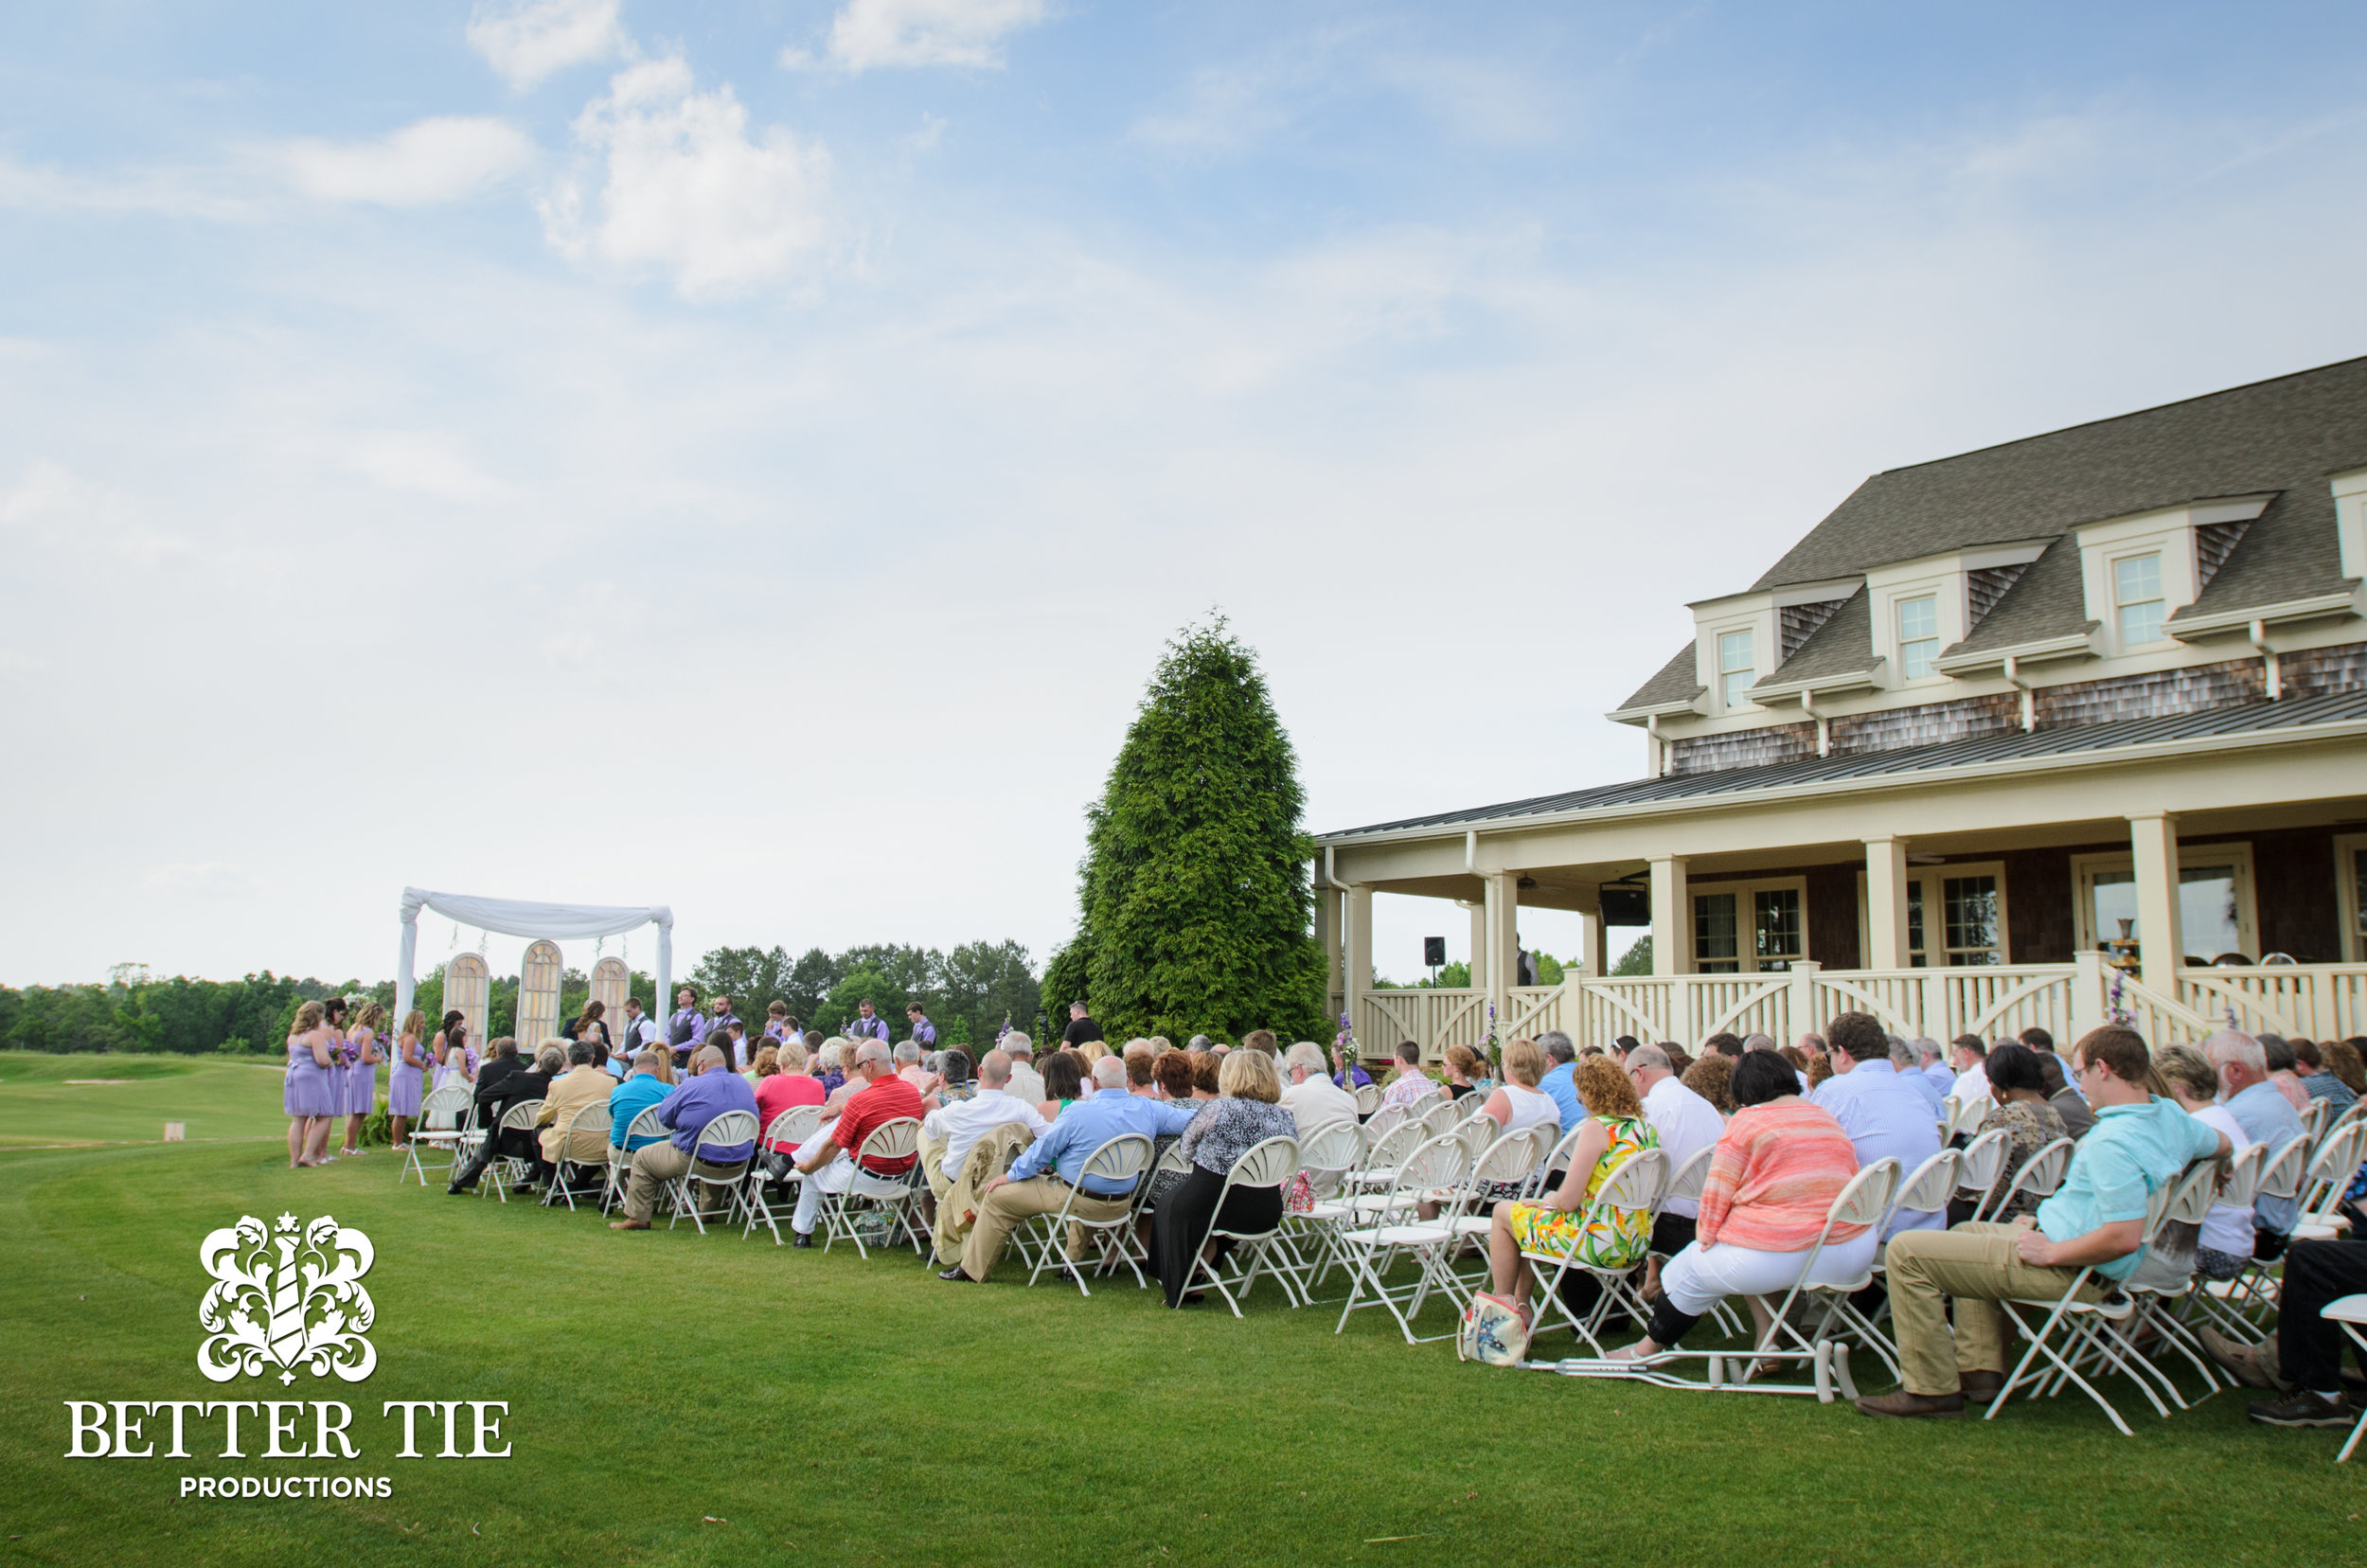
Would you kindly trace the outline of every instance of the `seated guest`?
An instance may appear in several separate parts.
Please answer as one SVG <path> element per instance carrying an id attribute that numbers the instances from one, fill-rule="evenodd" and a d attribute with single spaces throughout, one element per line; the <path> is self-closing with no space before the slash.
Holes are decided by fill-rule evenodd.
<path id="1" fill-rule="evenodd" d="M 1735 1060 L 1713 1050 L 1697 1059 L 1684 1072 L 1681 1080 L 1683 1086 L 1704 1100 L 1722 1115 L 1731 1114 L 1736 1108 L 1730 1089 Z"/>
<path id="2" fill-rule="evenodd" d="M 825 1042 L 820 1059 L 822 1069 L 820 1079 L 827 1095 L 835 1094 L 847 1080 L 847 1060 L 848 1042 L 834 1035 Z"/>
<path id="3" fill-rule="evenodd" d="M 1960 1415 L 1967 1399 L 1984 1403 L 2002 1387 L 2008 1324 L 1998 1300 L 2053 1302 L 2088 1270 L 2078 1299 L 2099 1301 L 2142 1262 L 2144 1223 L 2151 1195 L 2198 1159 L 2230 1157 L 2232 1141 L 2153 1091 L 2160 1083 L 2144 1041 L 2133 1030 L 2109 1025 L 2089 1032 L 2073 1050 L 2087 1100 L 2097 1113 L 2097 1124 L 2079 1144 L 2060 1187 L 2038 1208 L 2036 1224 L 1980 1221 L 1945 1232 L 1904 1231 L 1890 1241 L 1885 1258 L 1902 1376 L 1898 1393 L 1857 1401 L 1862 1413 L 1882 1417 Z"/>
<path id="4" fill-rule="evenodd" d="M 2219 1089 L 2218 1075 L 2201 1050 L 2189 1044 L 2157 1048 L 2153 1061 L 2177 1103 L 2189 1114 L 2227 1138 L 2238 1156 L 2254 1142 L 2234 1115 L 2216 1099 Z M 2194 1272 L 2212 1281 L 2236 1278 L 2252 1257 L 2255 1234 L 2251 1207 L 2216 1202 L 2208 1209 L 2196 1242 Z"/>
<path id="5" fill-rule="evenodd" d="M 1148 1040 L 1129 1042 L 1121 1054 L 1130 1093 L 1147 1096 L 1155 1095 L 1155 1069 L 1156 1054 Z"/>
<path id="6" fill-rule="evenodd" d="M 2310 1097 L 2299 1073 L 2299 1061 L 2289 1042 L 2279 1035 L 2265 1033 L 2255 1037 L 2263 1051 L 2269 1081 L 2298 1114 L 2307 1110 Z"/>
<path id="7" fill-rule="evenodd" d="M 937 1149 L 936 1161 L 923 1165 L 939 1198 L 952 1183 L 978 1140 L 994 1128 L 1008 1123 L 1022 1124 L 1040 1139 L 1053 1125 L 1038 1109 L 1009 1093 L 1010 1060 L 1005 1051 L 989 1050 L 982 1062 L 975 1095 L 931 1111 L 923 1118 L 922 1149 Z"/>
<path id="8" fill-rule="evenodd" d="M 570 1069 L 551 1083 L 535 1124 L 543 1130 L 528 1190 L 544 1183 L 563 1179 L 564 1164 L 605 1164 L 607 1138 L 599 1131 L 569 1131 L 577 1112 L 587 1106 L 607 1104 L 615 1082 L 593 1060 L 600 1046 L 579 1040 L 565 1048 Z"/>
<path id="9" fill-rule="evenodd" d="M 2064 1075 L 2059 1057 L 2054 1051 L 2033 1048 L 2042 1076 L 2044 1095 L 2065 1128 L 2065 1133 L 2076 1141 L 2094 1126 L 2094 1114 Z"/>
<path id="10" fill-rule="evenodd" d="M 1553 1029 L 1539 1036 L 1538 1042 L 1545 1054 L 1549 1067 L 1537 1086 L 1553 1098 L 1557 1106 L 1558 1125 L 1566 1130 L 1577 1127 L 1586 1114 L 1573 1085 L 1576 1053 L 1570 1037 L 1562 1031 Z"/>
<path id="11" fill-rule="evenodd" d="M 625 1218 L 611 1223 L 614 1230 L 649 1230 L 657 1196 L 666 1185 L 694 1171 L 693 1153 L 706 1126 L 718 1116 L 737 1110 L 756 1114 L 755 1091 L 731 1066 L 719 1042 L 698 1047 L 689 1062 L 690 1077 L 659 1103 L 658 1119 L 671 1133 L 667 1143 L 650 1145 L 636 1155 L 626 1194 Z M 709 1147 L 694 1167 L 700 1174 L 719 1180 L 734 1180 L 743 1174 L 756 1148 L 754 1137 L 744 1143 Z M 702 1204 L 712 1197 L 711 1189 L 702 1189 Z"/>
<path id="12" fill-rule="evenodd" d="M 671 1049 L 654 1046 L 642 1048 L 632 1059 L 632 1074 L 609 1094 L 611 1118 L 610 1146 L 630 1152 L 667 1139 L 663 1131 L 629 1135 L 632 1124 L 642 1113 L 659 1106 L 674 1087 L 668 1080 L 671 1069 Z"/>
<path id="13" fill-rule="evenodd" d="M 1343 1031 L 1336 1039 L 1331 1053 L 1331 1076 L 1335 1084 L 1346 1091 L 1371 1085 L 1373 1080 L 1368 1071 L 1360 1063 L 1349 1060 L 1347 1047 L 1353 1038 Z"/>
<path id="14" fill-rule="evenodd" d="M 1291 1114 L 1301 1142 L 1320 1128 L 1331 1125 L 1356 1125 L 1359 1118 L 1355 1096 L 1327 1077 L 1322 1048 L 1309 1041 L 1293 1043 L 1283 1058 L 1287 1086 L 1280 1091 L 1279 1105 Z"/>
<path id="15" fill-rule="evenodd" d="M 1065 1048 L 1054 1052 L 1044 1060 L 1041 1080 L 1045 1096 L 1038 1104 L 1039 1114 L 1047 1120 L 1056 1119 L 1083 1096 L 1083 1081 L 1079 1067 L 1081 1058 Z"/>
<path id="16" fill-rule="evenodd" d="M 923 1052 L 921 1046 L 915 1041 L 908 1039 L 893 1047 L 897 1075 L 914 1087 L 917 1093 L 925 1092 L 931 1075 L 922 1063 Z"/>
<path id="17" fill-rule="evenodd" d="M 823 1195 L 848 1192 L 858 1169 L 883 1180 L 905 1175 L 917 1156 L 861 1156 L 863 1142 L 881 1125 L 904 1117 L 918 1121 L 924 1110 L 917 1090 L 892 1070 L 892 1051 L 884 1042 L 867 1037 L 854 1047 L 856 1082 L 863 1087 L 845 1099 L 834 1119 L 798 1149 L 793 1168 L 805 1177 L 792 1219 L 793 1246 L 809 1248 Z"/>
<path id="18" fill-rule="evenodd" d="M 1898 1160 L 1902 1178 L 1938 1151 L 1940 1143 L 1933 1107 L 1927 1094 L 1897 1072 L 1889 1042 L 1877 1020 L 1862 1012 L 1843 1012 L 1831 1019 L 1824 1033 L 1835 1076 L 1812 1092 L 1813 1102 L 1829 1112 L 1851 1138 L 1860 1167 L 1890 1157 Z M 1881 1239 L 1886 1241 L 1902 1229 L 1945 1229 L 1945 1212 L 1922 1213 L 1901 1209 Z"/>
<path id="19" fill-rule="evenodd" d="M 2037 1053 L 2019 1043 L 2009 1043 L 1987 1055 L 1984 1064 L 1993 1105 L 1977 1129 L 1978 1134 L 2002 1130 L 2008 1133 L 2008 1146 L 1986 1201 L 1975 1206 L 1990 1206 L 1989 1218 L 2002 1221 L 2036 1213 L 2041 1199 L 2027 1191 L 2019 1191 L 2002 1210 L 1993 1207 L 2038 1149 L 2069 1135 L 2059 1114 L 2044 1094 L 2042 1062 Z"/>
<path id="20" fill-rule="evenodd" d="M 758 1047 L 750 1070 L 752 1080 L 759 1082 L 766 1078 L 776 1075 L 780 1071 L 777 1045 L 766 1042 Z"/>
<path id="21" fill-rule="evenodd" d="M 621 1071 L 612 1071 L 609 1066 L 611 1056 L 609 1047 L 605 1044 L 595 1042 L 592 1045 L 592 1064 L 596 1069 L 610 1077 L 612 1084 L 622 1076 Z"/>
<path id="22" fill-rule="evenodd" d="M 1704 1057 L 1714 1054 L 1724 1055 L 1730 1059 L 1738 1060 L 1744 1053 L 1742 1039 L 1730 1031 L 1720 1031 L 1711 1035 L 1703 1042 L 1700 1056 Z"/>
<path id="23" fill-rule="evenodd" d="M 2268 1146 L 2263 1160 L 2272 1160 L 2286 1146 L 2305 1134 L 2298 1114 L 2275 1085 L 2267 1080 L 2270 1067 L 2263 1042 L 2232 1028 L 2215 1033 L 2203 1042 L 2202 1050 L 2216 1071 L 2226 1108 L 2252 1142 Z M 2253 1256 L 2266 1262 L 2281 1256 L 2300 1211 L 2299 1197 L 2277 1198 L 2264 1193 L 2254 1203 L 2255 1231 Z"/>
<path id="24" fill-rule="evenodd" d="M 1280 1049 L 1277 1038 L 1272 1031 L 1261 1028 L 1253 1030 L 1244 1035 L 1241 1043 L 1241 1048 L 1265 1054 L 1270 1060 L 1278 1058 Z"/>
<path id="25" fill-rule="evenodd" d="M 1210 1050 L 1212 1043 L 1211 1038 L 1205 1034 L 1194 1034 L 1187 1042 L 1185 1049 L 1194 1054 L 1201 1054 Z"/>
<path id="26" fill-rule="evenodd" d="M 1194 1060 L 1192 1096 L 1193 1101 L 1204 1103 L 1219 1098 L 1221 1066 L 1227 1053 L 1221 1046 L 1211 1051 L 1198 1055 Z"/>
<path id="27" fill-rule="evenodd" d="M 1546 1123 L 1559 1129 L 1559 1109 L 1552 1097 L 1537 1087 L 1543 1075 L 1546 1062 L 1544 1052 L 1534 1040 L 1515 1039 L 1503 1048 L 1504 1083 L 1489 1094 L 1481 1110 L 1497 1123 L 1501 1132 L 1512 1132 Z"/>
<path id="28" fill-rule="evenodd" d="M 1888 1036 L 1886 1040 L 1887 1052 L 1896 1077 L 1926 1102 L 1928 1114 L 1936 1121 L 1944 1108 L 1944 1090 L 1920 1069 L 1916 1046 L 1896 1036 Z"/>
<path id="29" fill-rule="evenodd" d="M 1675 1346 L 1719 1300 L 1735 1295 L 1747 1297 L 1764 1343 L 1773 1316 L 1762 1297 L 1789 1292 L 1824 1232 L 1832 1204 L 1859 1168 L 1857 1150 L 1832 1114 L 1800 1096 L 1789 1065 L 1769 1053 L 1752 1053 L 1735 1066 L 1732 1086 L 1739 1108 L 1718 1139 L 1700 1202 L 1696 1239 L 1662 1268 L 1658 1301 L 1644 1339 L 1612 1353 L 1611 1360 L 1634 1360 Z M 1861 1276 L 1871 1265 L 1878 1243 L 1870 1226 L 1835 1225 L 1817 1258 L 1811 1284 L 1846 1284 Z"/>
<path id="30" fill-rule="evenodd" d="M 1468 1047 L 1457 1044 L 1449 1046 L 1443 1054 L 1442 1074 L 1444 1084 L 1450 1097 L 1458 1101 L 1477 1089 L 1477 1079 L 1483 1075 L 1483 1066 L 1476 1053 Z"/>
<path id="31" fill-rule="evenodd" d="M 1628 1079 L 1641 1091 L 1641 1107 L 1668 1158 L 1672 1177 L 1703 1149 L 1713 1148 L 1724 1134 L 1727 1124 L 1715 1106 L 1682 1082 L 1672 1071 L 1664 1052 L 1657 1046 L 1636 1045 L 1628 1052 L 1626 1070 Z M 1669 1199 L 1652 1222 L 1650 1253 L 1665 1256 L 1674 1255 L 1695 1239 L 1699 1203 L 1692 1199 Z M 1647 1276 L 1647 1289 L 1657 1280 L 1658 1267 L 1654 1262 Z"/>
<path id="32" fill-rule="evenodd" d="M 1985 1070 L 1988 1047 L 1978 1035 L 1967 1033 L 1955 1038 L 1951 1047 L 1951 1060 L 1956 1071 L 1950 1093 L 1963 1104 L 1969 1104 L 1972 1100 L 1994 1097 L 1991 1080 Z"/>
<path id="33" fill-rule="evenodd" d="M 1931 1081 L 1940 1100 L 1934 1112 L 1943 1107 L 1946 1097 L 1953 1093 L 1958 1072 L 1948 1064 L 1946 1054 L 1936 1041 L 1927 1038 L 1918 1038 L 1911 1042 L 1917 1070 Z"/>
<path id="34" fill-rule="evenodd" d="M 454 1196 L 471 1191 L 484 1168 L 497 1157 L 532 1158 L 537 1148 L 532 1133 L 518 1130 L 499 1131 L 501 1119 L 513 1106 L 543 1097 L 564 1063 L 563 1043 L 544 1045 L 531 1064 L 519 1056 L 516 1040 L 505 1037 L 493 1042 L 494 1058 L 481 1068 L 475 1089 L 476 1125 L 486 1135 L 468 1163 L 457 1171 L 447 1191 Z"/>
<path id="35" fill-rule="evenodd" d="M 758 1078 L 754 1089 L 761 1134 L 769 1133 L 776 1117 L 799 1106 L 823 1106 L 827 1097 L 820 1081 L 807 1073 L 808 1060 L 804 1047 L 793 1042 L 776 1048 L 769 1047 L 759 1053 Z M 791 1142 L 766 1139 L 760 1157 L 775 1183 L 785 1180 L 796 1146 Z M 765 1071 L 768 1058 L 774 1071 Z"/>
<path id="36" fill-rule="evenodd" d="M 1601 1269 L 1624 1270 L 1643 1261 L 1651 1242 L 1652 1218 L 1648 1209 L 1614 1210 L 1605 1218 L 1590 1218 L 1589 1209 L 1609 1175 L 1637 1153 L 1659 1146 L 1658 1137 L 1627 1074 L 1604 1056 L 1576 1064 L 1573 1083 L 1582 1108 L 1568 1172 L 1542 1203 L 1499 1202 L 1493 1210 L 1489 1245 L 1494 1293 L 1516 1309 L 1524 1326 L 1530 1324 L 1532 1272 L 1524 1263 L 1523 1253 L 1551 1254 Z M 1591 1274 L 1574 1273 L 1565 1276 L 1574 1308 L 1584 1314 L 1601 1294 L 1600 1282 Z"/>
<path id="37" fill-rule="evenodd" d="M 2303 1087 L 2311 1100 L 2325 1099 L 2332 1102 L 2335 1115 L 2346 1111 L 2358 1099 L 2358 1095 L 2334 1069 L 2332 1063 L 2339 1054 L 2349 1050 L 2340 1042 L 2330 1041 L 2322 1045 L 2305 1040 L 2291 1042 Z"/>
<path id="38" fill-rule="evenodd" d="M 1154 1221 L 1153 1255 L 1167 1306 L 1174 1309 L 1198 1303 L 1201 1292 L 1185 1291 L 1210 1225 L 1246 1233 L 1265 1232 L 1280 1222 L 1284 1201 L 1281 1187 L 1236 1187 L 1221 1212 L 1216 1207 L 1232 1166 L 1255 1145 L 1273 1137 L 1295 1137 L 1295 1122 L 1279 1104 L 1280 1083 L 1270 1054 L 1246 1048 L 1227 1055 L 1219 1074 L 1220 1098 L 1204 1104 L 1185 1130 L 1180 1148 L 1194 1168 L 1161 1203 Z M 1232 1242 L 1218 1238 L 1208 1262 L 1219 1262 Z"/>
<path id="39" fill-rule="evenodd" d="M 961 1261 L 939 1274 L 947 1282 L 983 1282 L 989 1276 L 1012 1231 L 1031 1217 L 1069 1212 L 1084 1219 L 1101 1221 L 1124 1218 L 1140 1175 L 1122 1181 L 1084 1174 L 1087 1162 L 1108 1140 L 1130 1133 L 1151 1138 L 1194 1125 L 1193 1112 L 1129 1093 L 1124 1060 L 1106 1056 L 1095 1067 L 1095 1093 L 1057 1120 L 1013 1161 L 1006 1175 L 989 1182 L 981 1193 L 977 1221 L 963 1245 Z M 1073 1225 L 1065 1248 L 1072 1267 L 1082 1257 L 1082 1231 Z"/>
<path id="40" fill-rule="evenodd" d="M 1031 1038 L 1023 1032 L 1014 1030 L 1004 1035 L 997 1044 L 1010 1059 L 1012 1066 L 1008 1093 L 1029 1103 L 1040 1105 L 1048 1097 L 1043 1081 L 1034 1063 L 1034 1047 Z"/>
<path id="41" fill-rule="evenodd" d="M 1156 1058 L 1154 1064 L 1154 1078 L 1160 1097 L 1172 1102 L 1189 1102 L 1192 1098 L 1195 1078 L 1193 1053 L 1182 1050 L 1172 1050 Z"/>
<path id="42" fill-rule="evenodd" d="M 924 1103 L 932 1110 L 969 1099 L 977 1092 L 970 1056 L 959 1048 L 948 1048 L 936 1054 L 936 1061 L 924 1095 Z"/>
<path id="43" fill-rule="evenodd" d="M 1383 1092 L 1382 1100 L 1383 1105 L 1409 1105 L 1431 1095 L 1438 1085 L 1421 1068 L 1421 1048 L 1415 1042 L 1401 1042 L 1397 1050 L 1397 1067 Z"/>
<path id="44" fill-rule="evenodd" d="M 2287 1392 L 2284 1399 L 2250 1404 L 2246 1413 L 2252 1421 L 2269 1426 L 2347 1428 L 2359 1419 L 2360 1408 L 2355 1393 L 2367 1387 L 2367 1351 L 2353 1345 L 2358 1372 L 2344 1374 L 2340 1365 L 2344 1338 L 2336 1322 L 2323 1316 L 2323 1308 L 2345 1296 L 2367 1293 L 2367 1239 L 2296 1241 L 2284 1256 L 2276 1337 L 2255 1347 L 2232 1341 L 2204 1326 L 2197 1331 L 2209 1353 L 2244 1386 Z"/>

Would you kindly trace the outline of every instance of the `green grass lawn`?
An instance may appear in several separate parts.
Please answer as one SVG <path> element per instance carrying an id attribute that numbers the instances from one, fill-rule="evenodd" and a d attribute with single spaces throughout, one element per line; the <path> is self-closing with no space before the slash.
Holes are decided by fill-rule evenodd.
<path id="1" fill-rule="evenodd" d="M 283 1068 L 276 1065 L 239 1060 L 115 1055 L 53 1056 L 24 1052 L 0 1052 L 0 1148 L 82 1143 L 159 1142 L 166 1121 L 184 1121 L 189 1141 L 284 1137 L 288 1119 L 281 1114 Z"/>
<path id="2" fill-rule="evenodd" d="M 613 1236 L 596 1218 L 398 1187 L 389 1152 L 295 1172 L 271 1144 L 224 1143 L 0 1152 L 0 1341 L 3 1559 L 73 1564 L 165 1563 L 2367 1563 L 2367 1464 L 2332 1467 L 2338 1434 L 2256 1430 L 2224 1392 L 2166 1424 L 2123 1400 L 2139 1435 L 2125 1440 L 2084 1400 L 2009 1408 L 1996 1422 L 1877 1423 L 1813 1400 L 1688 1394 L 1458 1364 L 1445 1344 L 1408 1348 L 1379 1311 L 1334 1337 L 1334 1313 L 1287 1310 L 1263 1288 L 1248 1317 L 1163 1310 L 1149 1292 L 941 1285 L 906 1253 L 863 1259 L 688 1231 Z M 198 1242 L 213 1227 L 284 1212 L 333 1215 L 374 1239 L 379 1368 L 367 1382 L 208 1383 L 197 1374 Z M 66 1460 L 64 1399 L 339 1398 L 353 1405 L 365 1461 Z M 379 1400 L 507 1399 L 514 1458 L 399 1461 Z M 182 1473 L 386 1473 L 391 1500 L 224 1503 L 177 1499 Z M 232 1114 L 241 1093 L 277 1112 L 276 1082 L 243 1066 L 200 1064 L 169 1083 Z M 0 1139 L 35 1143 L 27 1116 L 62 1129 L 68 1114 L 0 1076 Z"/>

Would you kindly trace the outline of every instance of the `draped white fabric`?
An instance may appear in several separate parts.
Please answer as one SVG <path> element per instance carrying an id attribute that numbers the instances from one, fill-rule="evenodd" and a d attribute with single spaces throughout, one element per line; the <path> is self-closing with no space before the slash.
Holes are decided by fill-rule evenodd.
<path id="1" fill-rule="evenodd" d="M 405 887 L 400 907 L 401 930 L 396 1019 L 406 1018 L 414 1001 L 418 916 L 423 907 L 476 929 L 526 938 L 577 939 L 619 934 L 651 922 L 659 926 L 655 981 L 659 1013 L 663 1016 L 671 989 L 671 935 L 674 919 L 667 906 L 587 906 L 491 899 Z"/>
<path id="2" fill-rule="evenodd" d="M 404 888 L 400 916 L 405 924 L 415 924 L 418 911 L 424 907 L 473 928 L 513 936 L 560 940 L 614 935 L 652 922 L 668 929 L 674 921 L 668 907 L 588 906 L 504 900 Z"/>

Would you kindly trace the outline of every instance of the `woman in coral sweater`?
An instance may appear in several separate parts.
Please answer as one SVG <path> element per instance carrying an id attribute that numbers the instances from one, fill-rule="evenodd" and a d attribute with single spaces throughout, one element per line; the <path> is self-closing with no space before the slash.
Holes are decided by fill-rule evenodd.
<path id="1" fill-rule="evenodd" d="M 1763 1342 L 1771 1318 L 1760 1296 L 1788 1291 L 1799 1277 L 1806 1255 L 1815 1248 L 1832 1203 L 1860 1167 L 1851 1140 L 1829 1113 L 1801 1098 L 1794 1070 L 1771 1051 L 1748 1052 L 1735 1066 L 1731 1089 L 1739 1109 L 1717 1144 L 1700 1198 L 1696 1239 L 1667 1263 L 1660 1276 L 1661 1295 L 1645 1339 L 1613 1353 L 1614 1361 L 1642 1358 L 1676 1345 L 1715 1303 L 1732 1294 L 1748 1296 Z M 1826 1240 L 1808 1283 L 1844 1283 L 1863 1276 L 1874 1256 L 1878 1237 L 1871 1227 L 1837 1223 Z"/>

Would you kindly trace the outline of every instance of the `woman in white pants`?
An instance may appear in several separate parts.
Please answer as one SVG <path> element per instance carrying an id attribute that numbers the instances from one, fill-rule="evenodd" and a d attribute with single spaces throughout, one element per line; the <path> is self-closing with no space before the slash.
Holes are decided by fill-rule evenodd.
<path id="1" fill-rule="evenodd" d="M 1747 1052 L 1735 1067 L 1731 1089 L 1739 1109 L 1717 1144 L 1701 1195 L 1696 1238 L 1661 1270 L 1659 1299 L 1645 1339 L 1613 1353 L 1613 1360 L 1639 1359 L 1675 1345 L 1717 1302 L 1733 1294 L 1748 1297 L 1763 1336 L 1772 1318 L 1760 1297 L 1789 1292 L 1815 1249 L 1832 1204 L 1860 1167 L 1851 1140 L 1829 1113 L 1801 1098 L 1794 1070 L 1772 1051 Z M 1843 1284 L 1863 1278 L 1879 1239 L 1871 1227 L 1837 1223 L 1818 1256 L 1807 1284 Z"/>

